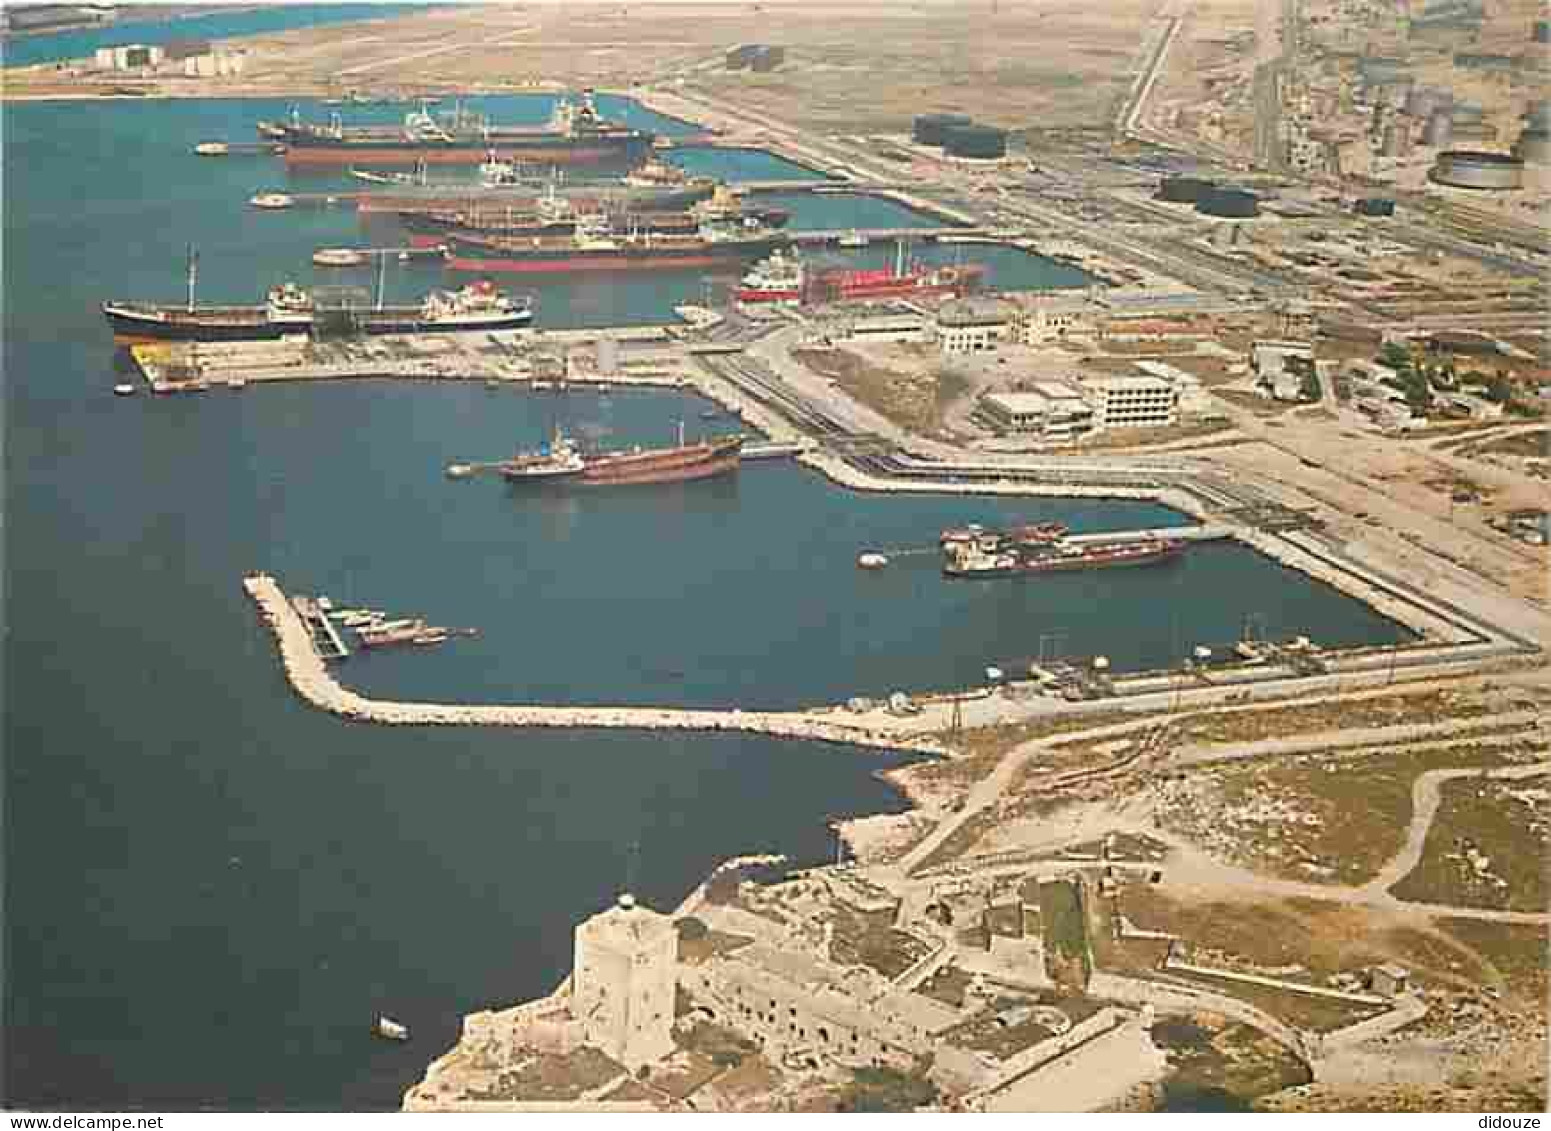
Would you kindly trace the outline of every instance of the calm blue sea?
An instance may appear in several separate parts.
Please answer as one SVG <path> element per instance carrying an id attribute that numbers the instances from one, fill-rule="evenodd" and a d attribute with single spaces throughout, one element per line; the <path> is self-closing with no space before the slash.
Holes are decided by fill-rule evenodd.
<path id="1" fill-rule="evenodd" d="M 253 122 L 285 113 L 281 102 L 130 102 L 4 106 L 5 636 L 5 1102 L 71 1108 L 386 1108 L 453 1039 L 462 1013 L 546 992 L 569 968 L 570 927 L 629 882 L 657 906 L 672 905 L 721 857 L 777 850 L 809 863 L 833 853 L 826 817 L 899 805 L 872 773 L 893 759 L 756 738 L 375 728 L 328 718 L 295 700 L 239 584 L 243 572 L 266 568 L 292 587 L 483 630 L 441 649 L 353 658 L 341 673 L 363 691 L 423 698 L 790 705 L 970 680 L 987 664 L 1035 655 L 1043 635 L 1071 652 L 1108 652 L 1119 667 L 1163 661 L 1199 640 L 1229 638 L 1251 613 L 1269 635 L 1301 632 L 1328 644 L 1393 640 L 1396 628 L 1357 604 L 1243 551 L 1208 547 L 1169 569 L 1069 575 L 1038 584 L 949 584 L 925 562 L 865 575 L 853 567 L 860 550 L 924 545 L 948 522 L 1058 517 L 1084 529 L 1167 523 L 1177 516 L 1140 504 L 1021 504 L 851 495 L 793 466 L 756 466 L 725 482 L 589 494 L 518 494 L 492 481 L 448 482 L 442 466 L 537 444 L 557 418 L 618 444 L 663 441 L 678 427 L 719 428 L 695 398 L 634 393 L 544 398 L 451 383 L 258 387 L 185 398 L 114 398 L 115 355 L 97 306 L 106 298 L 179 298 L 187 246 L 199 245 L 201 298 L 248 302 L 285 277 L 311 281 L 310 251 L 362 238 L 351 212 L 256 213 L 243 201 L 285 176 L 271 158 L 204 160 L 190 153 L 199 139 L 253 137 Z M 541 287 L 541 321 L 547 326 L 665 320 L 699 280 L 655 277 Z M 393 269 L 390 295 L 408 298 L 444 281 L 434 268 Z M 415 1037 L 406 1047 L 373 1041 L 366 1028 L 379 1011 L 405 1020 Z"/>
<path id="2" fill-rule="evenodd" d="M 280 4 L 229 12 L 214 12 L 171 19 L 147 20 L 121 19 L 101 27 L 24 35 L 0 41 L 0 66 L 20 66 L 91 57 L 98 48 L 137 44 L 162 44 L 177 40 L 206 40 L 267 34 L 344 21 L 385 19 L 434 6 L 427 4 L 372 3 Z"/>

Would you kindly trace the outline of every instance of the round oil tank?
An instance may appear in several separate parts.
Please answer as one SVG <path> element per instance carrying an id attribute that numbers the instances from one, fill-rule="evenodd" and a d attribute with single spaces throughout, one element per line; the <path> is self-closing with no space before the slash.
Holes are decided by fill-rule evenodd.
<path id="1" fill-rule="evenodd" d="M 934 113 L 917 116 L 914 120 L 912 134 L 913 140 L 920 144 L 938 147 L 943 146 L 947 128 L 972 125 L 971 117 L 959 114 Z"/>
<path id="2" fill-rule="evenodd" d="M 1516 157 L 1501 153 L 1471 150 L 1453 150 L 1440 153 L 1429 175 L 1434 182 L 1453 187 L 1493 191 L 1520 189 L 1523 183 L 1524 162 Z"/>
<path id="3" fill-rule="evenodd" d="M 1156 199 L 1167 202 L 1195 204 L 1216 187 L 1212 181 L 1189 177 L 1176 176 L 1163 178 L 1160 184 Z"/>
<path id="4" fill-rule="evenodd" d="M 1259 215 L 1259 199 L 1254 193 L 1241 189 L 1229 187 L 1216 187 L 1206 194 L 1197 202 L 1196 211 L 1203 215 L 1230 218 L 1252 218 Z"/>
<path id="5" fill-rule="evenodd" d="M 1514 155 L 1522 161 L 1542 165 L 1551 165 L 1551 131 L 1544 128 L 1530 128 L 1522 132 L 1515 146 Z"/>
<path id="6" fill-rule="evenodd" d="M 970 124 L 948 127 L 944 132 L 944 150 L 951 156 L 976 159 L 1001 159 L 1007 155 L 1007 131 L 994 127 Z"/>

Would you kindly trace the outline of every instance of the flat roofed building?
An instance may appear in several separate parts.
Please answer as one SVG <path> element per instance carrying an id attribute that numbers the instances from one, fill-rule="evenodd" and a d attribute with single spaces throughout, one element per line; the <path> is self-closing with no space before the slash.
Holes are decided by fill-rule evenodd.
<path id="1" fill-rule="evenodd" d="M 936 319 L 936 331 L 940 347 L 945 353 L 963 354 L 996 349 L 996 343 L 1011 337 L 1015 316 L 1006 304 L 996 300 L 964 299 L 946 303 L 939 309 Z"/>
<path id="2" fill-rule="evenodd" d="M 1093 303 L 1086 299 L 1062 295 L 1036 295 L 1022 303 L 1019 339 L 1026 345 L 1037 345 L 1062 340 L 1072 333 L 1083 333 L 1091 330 L 1095 319 Z"/>
<path id="3" fill-rule="evenodd" d="M 929 320 L 925 315 L 910 310 L 857 316 L 849 320 L 845 327 L 845 336 L 851 340 L 861 342 L 920 342 L 929 338 Z"/>
<path id="4" fill-rule="evenodd" d="M 1095 409 L 1094 426 L 1100 428 L 1133 428 L 1170 426 L 1177 422 L 1179 394 L 1173 383 L 1160 377 L 1139 374 L 1085 378 L 1083 387 Z"/>
<path id="5" fill-rule="evenodd" d="M 980 399 L 975 414 L 982 423 L 998 432 L 1026 434 L 1057 441 L 1074 440 L 1090 432 L 1094 425 L 1095 410 L 1079 390 L 1060 382 L 1036 382 L 1031 388 L 1019 391 L 990 393 Z"/>

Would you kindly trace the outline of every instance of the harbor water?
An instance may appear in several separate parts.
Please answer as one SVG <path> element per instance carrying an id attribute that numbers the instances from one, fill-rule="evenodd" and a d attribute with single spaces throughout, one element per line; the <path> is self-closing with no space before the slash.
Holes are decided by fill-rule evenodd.
<path id="1" fill-rule="evenodd" d="M 791 465 L 752 466 L 727 481 L 587 494 L 517 493 L 495 480 L 447 481 L 443 465 L 537 445 L 558 419 L 610 445 L 665 442 L 683 418 L 691 431 L 728 429 L 692 397 L 632 392 L 542 397 L 461 384 L 276 385 L 169 398 L 111 396 L 120 375 L 99 306 L 106 299 L 178 300 L 188 248 L 198 245 L 201 299 L 248 302 L 287 277 L 309 283 L 313 248 L 355 242 L 357 218 L 340 210 L 256 213 L 243 202 L 284 175 L 271 158 L 198 159 L 190 147 L 209 137 L 251 138 L 253 121 L 285 113 L 279 102 L 126 102 L 5 106 L 4 370 L 6 374 L 5 895 L 5 1101 L 12 1106 L 91 1108 L 387 1108 L 453 1040 L 462 1013 L 547 992 L 570 967 L 570 927 L 628 885 L 656 906 L 670 906 L 727 855 L 780 850 L 806 864 L 833 854 L 826 818 L 901 804 L 872 774 L 896 760 L 816 745 L 741 737 L 373 728 L 322 715 L 295 699 L 239 581 L 248 570 L 267 569 L 293 588 L 482 632 L 439 648 L 351 658 L 340 673 L 364 692 L 420 698 L 785 706 L 971 680 L 986 663 L 1039 652 L 1041 637 L 1063 633 L 1065 651 L 1111 653 L 1118 667 L 1154 663 L 1257 614 L 1267 636 L 1300 632 L 1328 644 L 1392 641 L 1398 628 L 1341 596 L 1240 550 L 1202 546 L 1177 567 L 1071 575 L 1028 584 L 948 583 L 925 556 L 873 575 L 853 568 L 859 551 L 923 546 L 950 522 L 1059 518 L 1083 529 L 1162 525 L 1179 517 L 1143 504 L 1020 504 L 848 494 Z M 655 278 L 542 288 L 539 320 L 549 326 L 662 321 L 699 283 Z M 410 299 L 443 280 L 439 271 L 392 267 L 389 299 Z M 410 1025 L 408 1045 L 372 1041 L 367 1027 L 382 1012 Z"/>
<path id="2" fill-rule="evenodd" d="M 213 12 L 161 20 L 119 19 L 97 27 L 72 29 L 10 37 L 0 45 L 0 60 L 6 66 L 21 66 L 91 58 L 97 49 L 134 44 L 156 45 L 179 40 L 217 40 L 233 37 L 263 35 L 340 22 L 379 19 L 430 7 L 426 4 L 361 3 L 337 3 L 329 4 L 288 4 L 226 12 Z"/>

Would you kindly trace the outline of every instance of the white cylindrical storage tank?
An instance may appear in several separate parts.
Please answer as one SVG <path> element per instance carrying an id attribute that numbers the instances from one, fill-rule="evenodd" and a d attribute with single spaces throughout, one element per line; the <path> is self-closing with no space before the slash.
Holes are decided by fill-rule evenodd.
<path id="1" fill-rule="evenodd" d="M 101 70 L 111 70 L 115 68 L 115 56 L 113 48 L 98 48 L 94 54 L 94 66 Z"/>

